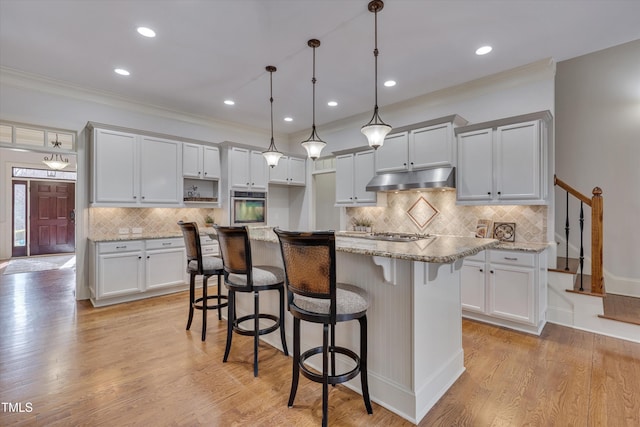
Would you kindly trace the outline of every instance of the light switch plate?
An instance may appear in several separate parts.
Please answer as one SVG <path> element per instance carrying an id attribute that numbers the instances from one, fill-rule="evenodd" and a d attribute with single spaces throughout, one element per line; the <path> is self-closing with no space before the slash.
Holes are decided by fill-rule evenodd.
<path id="1" fill-rule="evenodd" d="M 129 228 L 119 228 L 119 234 L 129 234 Z"/>
<path id="2" fill-rule="evenodd" d="M 132 234 L 141 234 L 143 232 L 143 228 L 139 227 L 132 227 L 131 230 Z"/>

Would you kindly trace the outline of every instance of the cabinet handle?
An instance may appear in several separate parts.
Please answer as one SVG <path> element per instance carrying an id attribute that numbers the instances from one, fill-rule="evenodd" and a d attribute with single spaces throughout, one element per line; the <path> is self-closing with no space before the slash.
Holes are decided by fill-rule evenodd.
<path id="1" fill-rule="evenodd" d="M 126 244 L 125 246 L 116 246 L 116 249 L 125 249 L 127 248 Z"/>
<path id="2" fill-rule="evenodd" d="M 173 244 L 170 242 L 165 242 L 161 244 L 164 246 L 169 246 Z"/>
<path id="3" fill-rule="evenodd" d="M 513 261 L 517 261 L 519 259 L 516 257 L 506 257 L 505 255 L 504 259 L 507 260 Z"/>

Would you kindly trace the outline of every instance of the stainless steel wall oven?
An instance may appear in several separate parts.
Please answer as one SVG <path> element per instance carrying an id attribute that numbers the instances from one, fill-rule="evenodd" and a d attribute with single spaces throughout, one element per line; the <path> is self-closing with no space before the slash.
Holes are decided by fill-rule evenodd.
<path id="1" fill-rule="evenodd" d="M 267 192 L 243 191 L 237 191 L 231 190 L 230 216 L 232 225 L 240 225 L 259 224 L 266 225 L 267 219 Z"/>

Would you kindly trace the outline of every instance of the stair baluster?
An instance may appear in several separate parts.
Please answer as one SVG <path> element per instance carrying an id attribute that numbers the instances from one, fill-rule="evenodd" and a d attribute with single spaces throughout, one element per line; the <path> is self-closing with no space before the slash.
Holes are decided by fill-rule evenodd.
<path id="1" fill-rule="evenodd" d="M 565 234 L 566 249 L 565 254 L 565 271 L 569 271 L 569 262 L 568 264 L 569 256 L 569 235 L 570 231 L 569 214 L 569 193 L 570 192 L 566 191 L 566 211 Z"/>
<path id="2" fill-rule="evenodd" d="M 580 254 L 579 258 L 580 272 L 580 286 L 579 290 L 584 292 L 583 283 L 583 277 L 584 255 L 584 247 L 583 243 L 584 227 L 584 210 L 583 208 L 584 204 L 581 200 L 580 205 L 580 215 L 579 219 L 580 229 Z"/>

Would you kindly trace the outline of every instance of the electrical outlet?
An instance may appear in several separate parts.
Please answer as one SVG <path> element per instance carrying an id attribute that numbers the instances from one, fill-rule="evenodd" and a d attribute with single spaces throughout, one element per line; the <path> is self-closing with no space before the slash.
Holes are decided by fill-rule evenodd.
<path id="1" fill-rule="evenodd" d="M 119 234 L 129 234 L 129 228 L 119 228 Z"/>
<path id="2" fill-rule="evenodd" d="M 132 234 L 141 234 L 143 232 L 143 228 L 139 227 L 132 227 L 131 230 Z"/>

